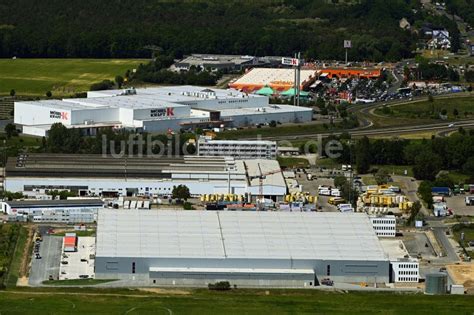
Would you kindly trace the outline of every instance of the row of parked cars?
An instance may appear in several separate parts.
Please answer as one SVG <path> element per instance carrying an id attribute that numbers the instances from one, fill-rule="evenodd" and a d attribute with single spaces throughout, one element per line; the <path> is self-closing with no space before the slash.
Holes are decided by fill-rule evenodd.
<path id="1" fill-rule="evenodd" d="M 42 241 L 42 236 L 39 234 L 38 234 L 35 239 L 35 243 L 34 248 L 35 259 L 40 259 L 42 258 L 40 254 L 40 245 Z"/>

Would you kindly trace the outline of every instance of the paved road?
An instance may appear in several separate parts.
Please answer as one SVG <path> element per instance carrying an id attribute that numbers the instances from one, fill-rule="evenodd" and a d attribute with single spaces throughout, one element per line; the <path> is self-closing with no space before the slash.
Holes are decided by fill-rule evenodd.
<path id="1" fill-rule="evenodd" d="M 418 183 L 414 178 L 405 176 L 401 176 L 393 175 L 392 178 L 395 182 L 400 182 L 405 188 L 404 192 L 409 199 L 409 200 L 413 202 L 420 201 L 420 202 L 422 206 L 421 210 L 424 215 L 429 216 L 430 212 L 425 208 L 423 204 L 420 200 L 417 194 L 419 184 Z"/>
<path id="2" fill-rule="evenodd" d="M 29 278 L 29 284 L 33 286 L 41 285 L 42 281 L 47 280 L 51 274 L 56 280 L 59 276 L 59 267 L 61 255 L 62 237 L 48 236 L 43 236 L 43 240 L 40 244 L 40 254 L 42 257 L 42 259 L 35 259 L 33 255 L 31 270 Z"/>
<path id="3" fill-rule="evenodd" d="M 424 131 L 433 131 L 454 130 L 454 127 L 448 127 L 450 123 L 444 122 L 443 123 L 427 124 L 420 126 L 403 126 L 384 128 L 360 130 L 355 129 L 351 130 L 344 130 L 352 136 L 358 137 L 380 135 L 380 136 L 389 135 L 395 135 L 411 133 L 416 133 Z M 289 140 L 314 139 L 319 136 L 324 138 L 333 135 L 339 135 L 343 132 L 333 132 L 329 133 L 308 133 L 296 135 L 264 136 L 260 137 L 260 139 L 271 140 Z M 458 129 L 461 125 L 464 129 L 474 129 L 474 120 L 466 120 L 455 124 Z M 241 140 L 252 139 L 256 137 L 250 137 L 248 138 L 241 138 Z"/>
<path id="4" fill-rule="evenodd" d="M 447 228 L 445 227 L 433 227 L 433 232 L 436 238 L 442 247 L 446 255 L 449 260 L 455 262 L 459 261 L 459 258 L 455 250 L 451 244 L 447 236 L 446 235 Z"/>

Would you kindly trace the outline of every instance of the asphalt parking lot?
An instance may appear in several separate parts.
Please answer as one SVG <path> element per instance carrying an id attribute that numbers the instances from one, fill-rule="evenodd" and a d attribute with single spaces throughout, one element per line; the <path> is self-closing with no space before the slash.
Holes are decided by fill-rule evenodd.
<path id="1" fill-rule="evenodd" d="M 321 211 L 330 212 L 334 212 L 338 211 L 336 206 L 330 205 L 328 201 L 330 197 L 326 196 L 318 196 L 318 189 L 319 186 L 321 185 L 334 187 L 334 180 L 330 178 L 325 178 L 317 177 L 312 180 L 308 180 L 306 174 L 302 173 L 297 173 L 297 179 L 299 184 L 303 186 L 303 191 L 308 192 L 313 195 L 318 197 L 318 202 L 316 206 L 321 207 Z"/>
<path id="2" fill-rule="evenodd" d="M 403 232 L 403 241 L 408 252 L 411 256 L 416 258 L 419 253 L 423 259 L 430 260 L 436 258 L 436 255 L 425 233 L 421 232 Z M 428 247 L 425 245 L 428 244 Z"/>
<path id="3" fill-rule="evenodd" d="M 40 243 L 39 253 L 42 258 L 37 260 L 32 252 L 32 260 L 31 269 L 29 277 L 29 284 L 33 286 L 41 285 L 44 280 L 48 280 L 50 275 L 55 279 L 59 279 L 59 269 L 60 257 L 62 242 L 62 237 L 45 235 Z"/>
<path id="4" fill-rule="evenodd" d="M 61 258 L 59 280 L 73 279 L 78 279 L 85 276 L 89 278 L 94 278 L 94 267 L 95 247 L 95 237 L 78 237 L 77 252 L 63 252 L 62 248 L 60 249 L 61 253 Z M 63 262 L 67 262 L 67 264 L 63 264 Z"/>
<path id="5" fill-rule="evenodd" d="M 469 216 L 474 216 L 474 206 L 466 206 L 465 203 L 465 197 L 470 195 L 468 194 L 461 194 L 456 196 L 448 197 L 446 199 L 447 207 L 453 209 L 453 213 L 456 215 Z"/>
<path id="6" fill-rule="evenodd" d="M 308 180 L 306 174 L 302 173 L 298 173 L 297 175 L 297 179 L 300 185 L 303 185 L 303 191 L 306 191 L 313 195 L 317 195 L 318 193 L 318 187 L 321 185 L 330 186 L 334 187 L 334 180 L 329 178 L 324 178 L 316 177 L 316 178 L 312 180 Z"/>

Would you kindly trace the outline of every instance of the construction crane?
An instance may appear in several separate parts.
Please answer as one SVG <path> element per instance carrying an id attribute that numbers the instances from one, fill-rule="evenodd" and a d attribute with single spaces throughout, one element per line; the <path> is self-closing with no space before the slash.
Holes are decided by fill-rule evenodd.
<path id="1" fill-rule="evenodd" d="M 278 173 L 282 172 L 281 171 L 280 169 L 271 171 L 264 173 L 263 173 L 259 162 L 258 165 L 260 175 L 250 176 L 249 176 L 251 180 L 257 178 L 259 179 L 259 193 L 257 202 L 258 210 L 262 210 L 263 202 L 263 181 L 266 177 L 267 176 Z"/>

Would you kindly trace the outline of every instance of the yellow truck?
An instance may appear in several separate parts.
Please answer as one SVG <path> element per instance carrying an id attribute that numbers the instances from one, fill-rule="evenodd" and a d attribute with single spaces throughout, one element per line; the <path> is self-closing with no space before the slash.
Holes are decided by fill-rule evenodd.
<path id="1" fill-rule="evenodd" d="M 331 197 L 330 199 L 329 197 L 328 203 L 332 205 L 335 205 L 336 206 L 340 204 L 345 203 L 345 200 L 343 198 L 339 197 Z"/>

